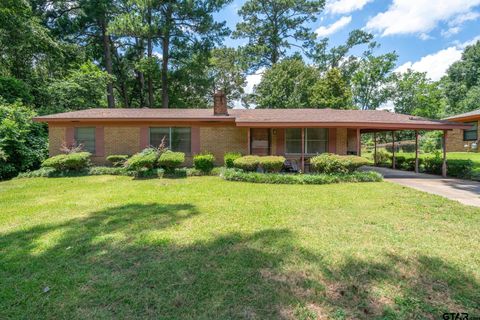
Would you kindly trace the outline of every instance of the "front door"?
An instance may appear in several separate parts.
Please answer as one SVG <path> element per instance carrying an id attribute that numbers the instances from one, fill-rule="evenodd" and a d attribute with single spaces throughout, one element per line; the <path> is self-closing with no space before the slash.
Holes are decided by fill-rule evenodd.
<path id="1" fill-rule="evenodd" d="M 270 129 L 266 128 L 251 128 L 250 134 L 251 142 L 250 140 L 251 150 L 251 154 L 254 155 L 264 156 L 265 155 L 270 155 L 270 146 L 271 144 Z"/>

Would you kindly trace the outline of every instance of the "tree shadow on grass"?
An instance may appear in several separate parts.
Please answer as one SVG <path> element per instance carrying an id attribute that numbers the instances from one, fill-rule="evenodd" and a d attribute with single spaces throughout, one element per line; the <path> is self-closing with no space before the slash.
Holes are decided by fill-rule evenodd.
<path id="1" fill-rule="evenodd" d="M 328 263 L 317 253 L 313 253 L 299 246 L 295 235 L 285 229 L 268 229 L 250 233 L 236 232 L 204 240 L 192 230 L 191 241 L 175 242 L 163 232 L 182 227 L 184 221 L 201 213 L 192 204 L 132 204 L 100 211 L 82 219 L 74 219 L 58 224 L 44 225 L 0 235 L 0 318 L 138 318 L 191 319 L 232 318 L 249 319 L 284 318 L 313 319 L 322 317 L 367 319 L 374 318 L 439 318 L 444 311 L 467 311 L 480 313 L 480 286 L 474 277 L 438 258 L 423 256 L 406 258 L 388 253 L 372 262 L 350 257 L 339 263 Z"/>
<path id="2" fill-rule="evenodd" d="M 444 312 L 468 312 L 476 316 L 480 315 L 480 284 L 474 276 L 466 273 L 461 269 L 437 257 L 422 256 L 406 258 L 391 254 L 384 254 L 377 262 L 367 261 L 350 257 L 338 266 L 328 268 L 323 270 L 326 288 L 324 305 L 340 318 L 372 319 L 441 319 Z"/>

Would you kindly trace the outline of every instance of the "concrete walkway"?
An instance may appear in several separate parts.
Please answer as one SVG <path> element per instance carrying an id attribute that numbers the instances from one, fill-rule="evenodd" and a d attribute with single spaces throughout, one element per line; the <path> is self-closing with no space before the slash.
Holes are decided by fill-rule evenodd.
<path id="1" fill-rule="evenodd" d="M 421 173 L 417 174 L 413 172 L 396 170 L 378 167 L 365 167 L 366 170 L 371 170 L 379 172 L 384 176 L 385 180 L 426 192 L 442 196 L 452 200 L 456 200 L 463 204 L 480 207 L 480 182 L 450 178 L 443 178 L 439 176 Z"/>

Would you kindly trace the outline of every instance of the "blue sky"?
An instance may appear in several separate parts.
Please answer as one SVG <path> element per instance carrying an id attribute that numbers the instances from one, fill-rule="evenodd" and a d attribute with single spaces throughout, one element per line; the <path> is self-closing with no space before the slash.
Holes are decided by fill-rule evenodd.
<path id="1" fill-rule="evenodd" d="M 318 20 L 310 25 L 321 37 L 328 37 L 332 46 L 344 43 L 350 31 L 356 29 L 363 29 L 374 34 L 376 41 L 382 45 L 378 53 L 394 51 L 399 55 L 397 72 L 411 68 L 418 71 L 426 72 L 432 79 L 437 80 L 444 74 L 449 65 L 460 58 L 463 48 L 476 40 L 480 40 L 480 0 L 327 0 L 325 11 L 318 15 Z M 225 20 L 230 29 L 235 29 L 235 24 L 241 20 L 237 13 L 245 0 L 235 0 L 215 16 L 219 20 Z M 245 40 L 226 39 L 226 46 L 237 46 L 243 44 Z M 249 86 L 259 81 L 259 77 L 251 76 L 249 80 Z"/>

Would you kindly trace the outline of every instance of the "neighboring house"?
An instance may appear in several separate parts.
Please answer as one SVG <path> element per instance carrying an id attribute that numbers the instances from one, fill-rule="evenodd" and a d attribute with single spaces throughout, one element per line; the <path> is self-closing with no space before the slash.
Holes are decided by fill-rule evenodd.
<path id="1" fill-rule="evenodd" d="M 447 141 L 447 151 L 450 152 L 473 151 L 480 151 L 478 147 L 480 132 L 480 128 L 479 124 L 480 120 L 480 109 L 477 110 L 453 116 L 445 119 L 452 122 L 456 122 L 464 124 L 470 126 L 466 129 L 455 129 L 449 134 L 449 138 Z M 471 148 L 473 143 L 473 147 L 477 146 L 477 148 Z"/>
<path id="2" fill-rule="evenodd" d="M 239 152 L 243 154 L 270 155 L 282 155 L 290 159 L 297 159 L 302 166 L 309 157 L 326 152 L 341 154 L 360 154 L 360 134 L 365 132 L 405 130 L 445 130 L 462 129 L 466 126 L 446 121 L 434 120 L 381 111 L 314 109 L 227 109 L 226 97 L 220 93 L 215 95 L 213 111 L 209 109 L 92 109 L 35 117 L 35 121 L 47 122 L 49 127 L 49 151 L 51 156 L 59 154 L 62 145 L 84 144 L 85 149 L 93 154 L 93 161 L 97 163 L 105 162 L 106 156 L 114 154 L 133 154 L 149 146 L 158 146 L 164 138 L 167 146 L 174 151 L 185 152 L 190 164 L 192 155 L 202 152 L 210 152 L 214 154 L 218 165 L 222 164 L 224 152 Z"/>

